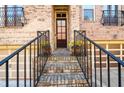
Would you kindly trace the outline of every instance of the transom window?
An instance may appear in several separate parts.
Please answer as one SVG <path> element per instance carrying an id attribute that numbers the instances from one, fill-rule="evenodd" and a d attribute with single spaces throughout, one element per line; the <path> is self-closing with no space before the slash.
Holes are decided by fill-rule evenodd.
<path id="1" fill-rule="evenodd" d="M 19 26 L 23 26 L 24 24 L 24 14 L 23 7 L 22 6 L 14 5 L 8 5 L 6 6 L 0 6 L 0 27 L 4 27 Z"/>
<path id="2" fill-rule="evenodd" d="M 66 13 L 62 12 L 64 13 L 57 13 L 56 16 L 58 18 L 66 18 Z"/>
<path id="3" fill-rule="evenodd" d="M 94 19 L 94 6 L 92 5 L 84 5 L 83 7 L 84 19 L 85 20 L 89 21 L 93 21 Z"/>

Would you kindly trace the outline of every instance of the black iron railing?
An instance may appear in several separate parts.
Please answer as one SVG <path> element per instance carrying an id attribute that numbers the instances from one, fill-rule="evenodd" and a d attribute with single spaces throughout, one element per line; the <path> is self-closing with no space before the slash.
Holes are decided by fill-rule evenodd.
<path id="1" fill-rule="evenodd" d="M 49 55 L 50 55 L 50 52 L 45 51 L 46 49 L 42 46 L 49 45 L 50 47 L 49 38 L 49 31 L 38 31 L 37 37 L 32 40 L 18 49 L 14 52 L 5 58 L 1 61 L 0 62 L 0 85 L 4 84 L 2 85 L 8 87 L 14 86 L 21 87 L 23 87 L 21 86 L 28 87 L 37 86 L 39 80 L 41 75 L 42 75 L 43 70 L 46 63 Z"/>
<path id="2" fill-rule="evenodd" d="M 102 18 L 101 23 L 104 25 L 112 26 L 110 25 L 115 26 L 120 25 L 124 25 L 124 11 L 114 10 L 104 10 L 102 14 Z"/>
<path id="3" fill-rule="evenodd" d="M 26 24 L 26 19 L 24 15 L 24 8 L 22 7 L 10 7 L 4 6 L 6 7 L 0 7 L 0 27 L 11 27 L 16 26 L 17 27 L 24 26 L 25 22 Z"/>
<path id="4" fill-rule="evenodd" d="M 79 47 L 81 48 L 77 50 L 75 46 L 75 48 L 74 51 L 81 68 L 84 74 L 85 78 L 86 78 L 89 85 L 89 86 L 93 87 L 96 86 L 94 87 L 100 86 L 98 87 L 108 86 L 108 87 L 112 86 L 119 87 L 124 86 L 124 81 L 123 83 L 124 76 L 123 78 L 124 71 L 124 67 L 123 69 L 124 63 L 124 62 L 118 58 L 114 56 L 114 55 L 103 48 L 90 39 L 86 36 L 86 32 L 84 31 L 74 31 L 74 45 L 77 46 L 76 44 L 77 41 L 80 41 L 80 44 L 78 44 L 78 48 Z M 112 63 L 117 64 L 113 67 Z"/>

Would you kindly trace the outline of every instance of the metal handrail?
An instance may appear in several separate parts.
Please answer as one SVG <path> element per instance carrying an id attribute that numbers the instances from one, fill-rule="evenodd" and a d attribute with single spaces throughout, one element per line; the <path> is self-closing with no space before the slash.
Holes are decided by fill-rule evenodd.
<path id="1" fill-rule="evenodd" d="M 19 80 L 20 76 L 19 73 L 20 73 L 20 63 L 21 65 L 20 60 L 20 52 L 23 51 L 24 55 L 22 57 L 25 59 L 21 62 L 23 62 L 24 68 L 21 69 L 22 70 L 24 70 L 24 78 L 23 76 L 24 80 L 24 87 L 28 86 L 27 85 L 27 73 L 26 75 L 27 71 L 27 65 L 29 62 L 29 69 L 28 67 L 29 72 L 29 76 L 28 76 L 30 83 L 29 83 L 31 88 L 33 85 L 34 87 L 37 86 L 38 83 L 41 75 L 42 75 L 43 71 L 44 68 L 48 58 L 50 54 L 45 52 L 48 52 L 46 51 L 42 51 L 45 49 L 42 47 L 42 43 L 43 41 L 45 45 L 46 44 L 50 37 L 49 36 L 49 30 L 45 31 L 37 31 L 37 37 L 33 39 L 27 43 L 25 44 L 20 48 L 16 50 L 8 56 L 4 58 L 4 59 L 0 61 L 0 67 L 2 67 L 5 63 L 5 72 L 6 76 L 5 77 L 6 87 L 9 87 L 9 70 L 10 72 L 9 68 L 10 60 L 15 57 L 16 57 L 16 61 L 15 62 L 16 66 L 15 68 L 16 74 L 17 76 L 13 78 L 16 78 L 17 83 L 17 87 L 21 86 L 19 84 L 20 78 Z M 28 60 L 27 61 L 27 56 L 30 59 Z M 27 50 L 29 50 L 29 51 L 27 55 Z M 46 37 L 47 35 L 47 39 Z M 32 74 L 33 72 L 33 76 Z"/>
<path id="2" fill-rule="evenodd" d="M 38 38 L 42 36 L 42 33 L 41 35 L 35 38 L 29 42 L 24 45 L 20 48 L 15 51 L 11 54 L 7 56 L 7 57 L 0 61 L 0 66 L 7 62 L 7 61 L 13 57 L 18 53 L 22 51 L 22 50 L 28 46 L 33 42 L 38 39 Z"/>
<path id="3" fill-rule="evenodd" d="M 113 61 L 118 65 L 116 66 L 115 66 L 118 72 L 116 76 L 118 77 L 118 87 L 121 87 L 122 85 L 122 75 L 121 77 L 122 70 L 122 66 L 124 66 L 124 61 L 118 58 L 114 55 L 96 43 L 92 40 L 87 37 L 85 33 L 86 33 L 85 31 L 81 32 L 76 30 L 74 32 L 74 41 L 79 40 L 83 41 L 82 42 L 81 46 L 80 47 L 80 51 L 77 51 L 81 53 L 77 53 L 75 50 L 77 49 L 74 49 L 75 55 L 82 70 L 87 81 L 88 85 L 92 87 L 93 86 L 97 87 L 98 83 L 97 82 L 98 80 L 97 79 L 99 73 L 100 77 L 99 75 L 100 79 L 100 84 L 99 86 L 103 87 L 103 77 L 105 81 L 106 79 L 102 76 L 103 71 L 102 72 L 104 65 L 102 68 L 102 62 L 106 61 L 105 65 L 106 69 L 103 69 L 106 70 L 107 73 L 107 84 L 106 84 L 109 88 L 111 85 L 111 81 L 110 76 L 111 78 L 111 73 L 110 69 L 111 67 L 111 63 L 109 62 Z M 103 57 L 102 57 L 102 53 L 103 53 L 107 56 L 103 56 L 106 58 L 105 60 L 102 60 Z M 97 72 L 97 68 L 98 68 L 100 73 Z M 91 65 L 94 64 L 94 67 Z M 111 58 L 112 60 L 109 59 Z M 96 54 L 97 53 L 99 54 Z"/>
<path id="4" fill-rule="evenodd" d="M 100 49 L 105 53 L 111 57 L 112 58 L 123 66 L 124 66 L 124 61 L 121 60 L 111 53 L 105 49 L 103 48 L 92 40 L 87 37 L 80 32 L 75 30 L 75 32 L 77 32 L 78 33 L 84 37 L 86 38 L 84 39 L 86 39 L 92 43 L 93 44 Z"/>

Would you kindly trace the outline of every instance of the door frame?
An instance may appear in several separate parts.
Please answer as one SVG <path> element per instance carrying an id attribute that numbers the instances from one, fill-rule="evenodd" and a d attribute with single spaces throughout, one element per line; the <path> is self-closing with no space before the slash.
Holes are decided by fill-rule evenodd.
<path id="1" fill-rule="evenodd" d="M 66 25 L 67 26 L 66 29 L 68 30 L 66 31 L 66 38 L 67 40 L 66 41 L 67 41 L 67 47 L 66 48 L 68 48 L 68 40 L 69 40 L 69 37 L 68 34 L 70 33 L 68 31 L 69 31 L 69 5 L 65 5 L 65 6 L 64 5 L 61 5 L 59 6 L 57 5 L 57 6 L 55 5 L 55 6 L 53 6 L 54 11 L 53 9 L 54 17 L 53 17 L 53 38 L 54 38 L 54 49 L 57 49 L 57 38 L 56 38 L 56 35 L 57 33 L 56 33 L 56 19 L 57 19 L 56 15 L 59 11 L 60 13 L 63 12 L 66 13 Z M 65 7 L 65 9 L 63 9 Z M 57 8 L 57 9 L 56 8 Z M 62 9 L 61 9 L 62 8 Z"/>

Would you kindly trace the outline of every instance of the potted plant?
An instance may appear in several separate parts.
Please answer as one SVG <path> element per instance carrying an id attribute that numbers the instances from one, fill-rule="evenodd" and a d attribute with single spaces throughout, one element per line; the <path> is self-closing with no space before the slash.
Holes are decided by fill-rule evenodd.
<path id="1" fill-rule="evenodd" d="M 71 47 L 71 52 L 73 56 L 76 55 L 77 55 L 77 56 L 81 54 L 80 50 L 81 44 L 82 46 L 82 41 L 78 40 L 78 41 L 73 42 L 75 41 L 71 41 L 69 44 L 70 49 Z M 74 51 L 75 51 L 75 52 L 74 53 Z"/>
<path id="2" fill-rule="evenodd" d="M 49 43 L 47 42 L 48 43 L 43 43 L 42 46 L 42 53 L 45 55 L 50 55 L 51 53 L 51 47 Z"/>

